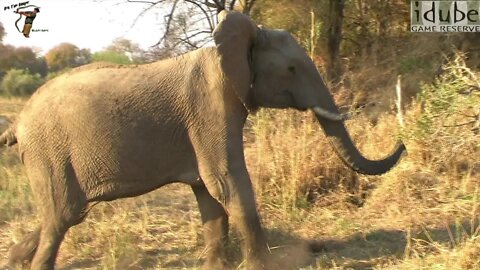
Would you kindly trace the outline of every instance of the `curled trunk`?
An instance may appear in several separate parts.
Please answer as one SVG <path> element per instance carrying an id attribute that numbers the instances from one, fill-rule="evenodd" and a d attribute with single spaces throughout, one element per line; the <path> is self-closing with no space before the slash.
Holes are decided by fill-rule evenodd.
<path id="1" fill-rule="evenodd" d="M 317 113 L 315 113 L 317 118 L 325 132 L 326 135 L 332 145 L 339 156 L 345 164 L 355 171 L 363 174 L 374 175 L 379 175 L 385 173 L 395 166 L 402 156 L 402 155 L 406 149 L 404 144 L 401 141 L 397 142 L 394 152 L 385 158 L 380 160 L 370 160 L 364 157 L 355 146 L 343 122 L 344 121 L 333 121 L 324 117 Z M 334 113 L 339 112 L 335 110 Z"/>

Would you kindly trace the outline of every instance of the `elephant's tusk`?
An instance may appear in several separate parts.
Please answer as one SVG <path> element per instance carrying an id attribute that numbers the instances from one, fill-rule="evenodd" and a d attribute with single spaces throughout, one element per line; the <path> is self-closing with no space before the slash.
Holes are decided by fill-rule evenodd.
<path id="1" fill-rule="evenodd" d="M 348 115 L 342 115 L 335 113 L 330 112 L 320 107 L 316 106 L 317 107 L 313 107 L 313 111 L 314 111 L 316 115 L 331 121 L 341 121 L 345 120 L 349 118 Z"/>

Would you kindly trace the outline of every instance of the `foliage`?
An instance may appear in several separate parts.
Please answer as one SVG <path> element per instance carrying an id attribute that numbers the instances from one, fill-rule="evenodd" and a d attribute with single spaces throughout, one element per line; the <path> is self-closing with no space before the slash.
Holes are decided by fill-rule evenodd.
<path id="1" fill-rule="evenodd" d="M 257 0 L 216 0 L 212 1 L 194 0 L 159 0 L 155 1 L 127 1 L 130 2 L 142 3 L 146 6 L 139 16 L 150 16 L 152 12 L 164 14 L 164 21 L 162 22 L 163 34 L 152 47 L 160 47 L 167 50 L 159 55 L 160 51 L 152 52 L 147 61 L 151 61 L 155 59 L 160 59 L 167 55 L 176 55 L 211 44 L 211 34 L 215 27 L 217 22 L 217 13 L 223 10 L 235 10 L 249 15 Z M 139 19 L 137 18 L 134 23 Z"/>
<path id="2" fill-rule="evenodd" d="M 23 169 L 18 159 L 13 151 L 8 151 L 10 152 L 0 154 L 0 222 L 3 222 L 13 220 L 18 213 L 27 214 L 31 213 L 33 209 L 33 204 L 31 198 L 31 192 L 28 185 L 28 181 L 25 174 L 23 173 Z"/>
<path id="3" fill-rule="evenodd" d="M 142 50 L 137 43 L 135 43 L 130 40 L 123 38 L 116 38 L 105 50 L 104 52 L 113 52 L 127 56 L 130 61 L 135 64 L 140 64 L 145 62 L 145 51 Z M 103 61 L 109 61 L 107 60 L 100 60 Z M 93 61 L 98 61 L 97 59 Z"/>
<path id="4" fill-rule="evenodd" d="M 0 78 L 9 70 L 13 68 L 20 69 L 28 69 L 32 73 L 38 73 L 43 76 L 45 76 L 47 72 L 47 68 L 45 60 L 41 57 L 37 57 L 37 55 L 31 48 L 25 47 L 12 47 L 14 46 L 0 44 Z"/>
<path id="5" fill-rule="evenodd" d="M 91 61 L 91 52 L 87 49 L 80 49 L 76 46 L 72 44 L 68 43 L 63 43 L 49 50 L 45 56 L 49 71 L 58 71 L 67 68 L 71 68 L 86 64 Z"/>
<path id="6" fill-rule="evenodd" d="M 66 69 L 61 70 L 57 72 L 49 72 L 45 78 L 45 81 L 48 81 L 53 79 L 71 70 L 70 68 L 66 68 Z"/>
<path id="7" fill-rule="evenodd" d="M 92 55 L 92 61 L 95 62 L 102 62 L 102 61 L 119 64 L 132 64 L 132 62 L 129 58 L 129 57 L 122 53 L 111 51 L 106 50 L 104 51 L 97 52 Z"/>
<path id="8" fill-rule="evenodd" d="M 175 56 L 176 54 L 175 50 L 169 47 L 161 46 L 156 46 L 148 49 L 144 54 L 144 61 L 148 63 L 157 61 Z"/>
<path id="9" fill-rule="evenodd" d="M 92 62 L 109 62 L 119 64 L 139 64 L 147 62 L 149 59 L 148 53 L 141 49 L 138 44 L 124 38 L 116 38 L 106 49 L 102 51 L 96 52 L 92 55 Z"/>
<path id="10" fill-rule="evenodd" d="M 2 23 L 0 21 L 0 43 L 2 42 L 5 35 L 5 29 Z"/>
<path id="11" fill-rule="evenodd" d="M 31 74 L 26 70 L 12 69 L 7 72 L 2 81 L 1 85 L 2 93 L 9 96 L 23 96 L 28 95 L 34 92 L 44 81 L 39 74 Z"/>
<path id="12" fill-rule="evenodd" d="M 397 71 L 399 74 L 403 74 L 416 73 L 421 72 L 425 70 L 430 70 L 433 68 L 431 62 L 429 62 L 429 59 L 425 59 L 418 56 L 406 56 L 400 60 L 398 64 Z"/>
<path id="13" fill-rule="evenodd" d="M 356 55 L 363 58 L 370 56 L 374 58 L 383 51 L 381 43 L 385 46 L 385 42 L 390 39 L 394 39 L 399 36 L 404 36 L 408 33 L 406 30 L 408 26 L 409 18 L 409 2 L 401 0 L 366 0 L 362 1 L 346 1 L 344 31 L 344 36 L 343 53 L 351 56 Z"/>
<path id="14" fill-rule="evenodd" d="M 458 53 L 452 61 L 448 62 L 443 68 L 445 72 L 432 84 L 424 84 L 417 100 L 421 106 L 421 110 L 415 127 L 409 135 L 418 142 L 427 148 L 435 148 L 439 151 L 432 156 L 430 161 L 434 164 L 438 162 L 445 166 L 444 162 L 454 161 L 459 156 L 466 156 L 478 154 L 480 147 L 480 137 L 478 136 L 480 124 L 480 80 L 477 74 L 476 74 L 465 65 L 464 55 Z"/>
<path id="15" fill-rule="evenodd" d="M 258 0 L 252 11 L 252 17 L 259 23 L 267 28 L 278 29 L 285 29 L 293 34 L 304 44 L 308 46 L 311 33 L 311 21 L 310 12 L 314 12 L 316 20 L 315 25 L 316 32 L 319 32 L 321 29 L 320 25 L 324 24 L 320 19 L 325 15 L 323 10 L 326 5 L 318 1 L 308 0 L 293 1 L 283 0 L 279 1 L 263 0 Z"/>

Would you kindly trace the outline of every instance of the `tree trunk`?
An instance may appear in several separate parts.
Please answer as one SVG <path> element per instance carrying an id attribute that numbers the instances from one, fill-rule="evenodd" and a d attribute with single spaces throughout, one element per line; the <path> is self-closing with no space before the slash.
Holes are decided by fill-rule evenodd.
<path id="1" fill-rule="evenodd" d="M 329 12 L 330 16 L 329 18 L 327 47 L 328 51 L 328 60 L 327 75 L 329 80 L 337 84 L 340 80 L 341 74 L 342 73 L 339 55 L 340 51 L 340 46 L 342 38 L 342 28 L 344 15 L 343 13 L 345 4 L 345 0 L 329 0 Z"/>
<path id="2" fill-rule="evenodd" d="M 244 14 L 250 15 L 250 13 L 254 5 L 256 0 L 240 0 L 240 5 Z"/>

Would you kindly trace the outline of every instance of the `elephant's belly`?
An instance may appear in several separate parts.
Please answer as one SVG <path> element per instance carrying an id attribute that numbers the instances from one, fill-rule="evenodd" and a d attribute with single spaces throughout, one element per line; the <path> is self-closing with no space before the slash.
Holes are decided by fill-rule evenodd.
<path id="1" fill-rule="evenodd" d="M 88 158 L 82 160 L 90 160 L 90 166 L 84 166 L 80 169 L 78 174 L 80 183 L 83 187 L 87 195 L 88 201 L 97 201 L 112 200 L 120 198 L 136 196 L 149 192 L 164 185 L 175 182 L 181 182 L 193 185 L 200 183 L 196 160 L 192 150 L 187 147 L 151 146 L 149 149 L 141 147 L 125 150 L 120 148 L 110 152 L 102 154 L 92 155 Z"/>
<path id="2" fill-rule="evenodd" d="M 176 182 L 180 182 L 192 185 L 202 184 L 197 170 L 191 167 L 190 170 L 185 169 L 181 172 L 177 172 L 173 171 L 169 172 L 160 172 L 154 176 L 147 172 L 133 175 L 127 171 L 121 174 L 115 174 L 110 177 L 95 177 L 83 182 L 88 182 L 91 184 L 84 187 L 85 192 L 89 201 L 105 201 L 128 197 L 138 196 L 149 192 L 168 184 Z"/>

